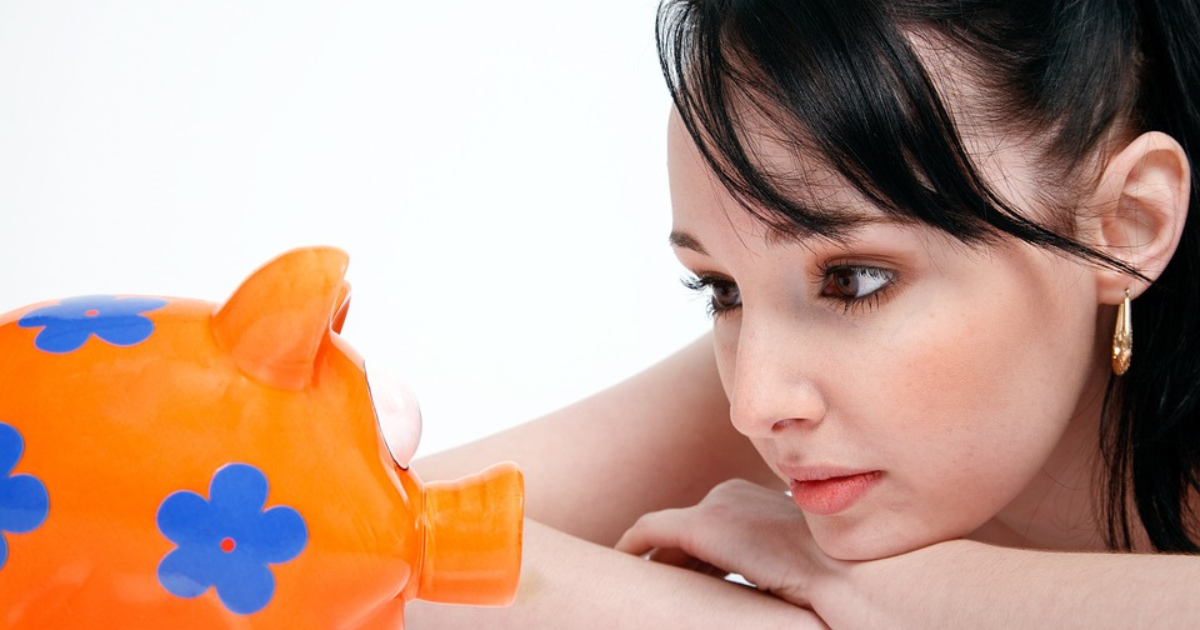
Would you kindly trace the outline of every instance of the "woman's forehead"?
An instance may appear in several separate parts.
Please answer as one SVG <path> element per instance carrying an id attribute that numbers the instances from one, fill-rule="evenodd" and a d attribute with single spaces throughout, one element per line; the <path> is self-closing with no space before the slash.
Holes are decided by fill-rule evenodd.
<path id="1" fill-rule="evenodd" d="M 885 182 L 850 180 L 831 163 L 818 144 L 804 131 L 807 123 L 759 98 L 743 97 L 730 99 L 727 113 L 735 122 L 737 139 L 754 172 L 793 206 L 798 216 L 792 218 L 761 204 L 748 209 L 781 233 L 835 237 L 854 225 L 882 217 L 908 219 L 915 215 L 909 207 L 884 207 L 868 196 Z M 970 62 L 955 58 L 951 47 L 926 38 L 914 38 L 914 43 L 953 122 L 963 152 L 987 186 L 1013 207 L 1034 209 L 1046 204 L 1045 196 L 1038 192 L 1046 175 L 1039 166 L 1045 148 L 1040 140 L 1007 117 L 987 110 L 996 108 L 998 99 L 987 96 L 992 90 L 980 86 Z M 727 199 L 728 207 L 747 207 L 734 199 L 697 146 L 679 111 L 672 107 L 669 126 L 668 160 L 671 171 L 684 169 L 705 175 L 715 193 Z M 924 187 L 929 187 L 921 154 L 894 157 L 909 164 L 901 168 Z M 713 146 L 713 158 L 724 171 L 740 178 L 746 169 L 732 165 L 726 152 Z M 696 132 L 705 138 L 708 132 L 701 127 L 706 116 L 691 116 Z M 898 201 L 884 192 L 884 203 Z"/>
<path id="2" fill-rule="evenodd" d="M 860 191 L 824 161 L 813 157 L 813 152 L 797 143 L 788 146 L 762 117 L 746 117 L 744 132 L 756 168 L 784 186 L 782 191 L 797 208 L 811 216 L 820 217 L 840 230 L 880 222 L 900 222 L 904 220 L 882 210 L 865 198 Z M 668 165 L 670 170 L 673 203 L 682 210 L 690 206 L 711 207 L 725 213 L 749 213 L 769 220 L 760 222 L 776 234 L 772 238 L 790 239 L 802 235 L 822 235 L 778 225 L 767 225 L 778 213 L 762 207 L 746 208 L 721 181 L 686 128 L 677 110 L 672 109 L 668 126 Z"/>

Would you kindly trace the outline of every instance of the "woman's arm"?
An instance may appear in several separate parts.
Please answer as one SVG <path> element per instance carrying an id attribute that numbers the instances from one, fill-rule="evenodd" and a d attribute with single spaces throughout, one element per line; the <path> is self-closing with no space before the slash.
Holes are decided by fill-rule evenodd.
<path id="1" fill-rule="evenodd" d="M 684 628 L 691 630 L 750 628 L 757 630 L 829 630 L 812 613 L 757 591 L 693 572 L 643 560 L 568 536 L 538 523 L 527 521 L 525 550 L 520 588 L 516 602 L 509 608 L 475 608 L 431 604 L 414 600 L 406 606 L 406 624 L 413 628 L 475 628 L 527 630 L 550 628 L 557 630 L 630 629 L 654 630 Z"/>
<path id="2" fill-rule="evenodd" d="M 735 476 L 782 487 L 746 439 L 732 428 L 728 415 L 729 406 L 718 379 L 711 338 L 707 334 L 680 351 L 630 379 L 560 411 L 496 435 L 414 462 L 415 471 L 425 480 L 458 478 L 501 460 L 514 460 L 523 470 L 526 482 L 526 516 L 563 532 L 604 545 L 612 545 L 641 514 L 669 507 L 693 505 L 715 485 Z"/>
<path id="3" fill-rule="evenodd" d="M 1048 552 L 1004 548 L 968 541 L 951 541 L 892 558 L 851 565 L 841 577 L 816 586 L 812 594 L 816 609 L 832 628 L 1031 628 L 1078 629 L 1200 628 L 1200 558 L 1182 555 Z"/>
<path id="4" fill-rule="evenodd" d="M 960 628 L 1088 628 L 1200 628 L 1200 558 L 1184 555 L 1052 552 L 1008 548 L 963 540 L 948 541 L 889 558 L 858 562 L 839 561 L 825 556 L 809 534 L 803 514 L 784 494 L 739 480 L 720 485 L 696 506 L 644 515 L 616 547 L 634 555 L 658 548 L 680 552 L 663 556 L 676 563 L 692 558 L 742 575 L 763 589 L 794 604 L 810 607 L 833 630 Z"/>
<path id="5" fill-rule="evenodd" d="M 670 507 L 693 505 L 715 485 L 732 477 L 750 478 L 783 489 L 749 443 L 729 423 L 727 402 L 718 379 L 710 336 L 705 336 L 658 364 L 620 384 L 569 407 L 519 427 L 415 462 L 417 473 L 426 480 L 456 478 L 501 460 L 515 461 L 526 475 L 526 520 L 521 581 L 516 602 L 506 609 L 471 608 L 412 602 L 406 607 L 412 628 L 580 628 L 824 628 L 812 613 L 760 593 L 700 574 L 639 559 L 608 548 L 641 514 Z"/>

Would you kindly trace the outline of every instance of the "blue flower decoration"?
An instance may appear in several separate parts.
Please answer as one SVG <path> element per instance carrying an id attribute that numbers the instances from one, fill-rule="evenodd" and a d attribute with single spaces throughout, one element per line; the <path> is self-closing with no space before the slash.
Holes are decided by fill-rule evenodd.
<path id="1" fill-rule="evenodd" d="M 22 533 L 32 531 L 41 525 L 47 517 L 49 509 L 48 493 L 43 483 L 38 479 L 30 475 L 21 475 L 9 476 L 22 455 L 24 448 L 24 440 L 18 431 L 11 425 L 0 422 L 0 570 L 5 565 L 8 554 L 8 547 L 3 532 Z"/>
<path id="2" fill-rule="evenodd" d="M 30 328 L 44 327 L 35 340 L 36 347 L 49 353 L 69 353 L 82 347 L 92 335 L 116 346 L 132 346 L 146 340 L 153 333 L 154 323 L 142 313 L 158 309 L 168 304 L 166 300 L 158 298 L 120 298 L 112 296 L 87 296 L 61 300 L 60 304 L 37 309 L 25 315 L 18 322 L 21 327 Z"/>
<path id="3" fill-rule="evenodd" d="M 210 501 L 191 491 L 176 491 L 164 500 L 157 513 L 157 525 L 163 535 L 178 546 L 163 558 L 158 567 L 158 579 L 167 591 L 179 597 L 194 598 L 214 587 L 223 605 L 234 613 L 245 615 L 255 613 L 267 605 L 273 596 L 275 585 L 274 575 L 266 565 L 287 562 L 299 555 L 306 545 L 308 534 L 304 520 L 295 509 L 278 505 L 263 512 L 268 492 L 268 481 L 261 471 L 248 464 L 234 463 L 222 467 L 215 474 L 209 487 Z"/>

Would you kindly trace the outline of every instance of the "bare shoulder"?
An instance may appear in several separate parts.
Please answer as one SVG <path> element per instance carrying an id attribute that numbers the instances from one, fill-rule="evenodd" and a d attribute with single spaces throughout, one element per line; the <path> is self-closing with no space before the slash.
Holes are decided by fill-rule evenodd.
<path id="1" fill-rule="evenodd" d="M 706 335 L 631 378 L 556 412 L 491 437 L 416 462 L 416 469 L 426 478 L 452 478 L 499 459 L 516 461 L 526 473 L 528 516 L 579 537 L 610 545 L 644 512 L 696 503 L 715 484 L 731 478 L 744 478 L 766 484 L 778 483 L 746 439 L 733 429 L 728 417 L 729 405 L 719 381 L 710 337 Z"/>

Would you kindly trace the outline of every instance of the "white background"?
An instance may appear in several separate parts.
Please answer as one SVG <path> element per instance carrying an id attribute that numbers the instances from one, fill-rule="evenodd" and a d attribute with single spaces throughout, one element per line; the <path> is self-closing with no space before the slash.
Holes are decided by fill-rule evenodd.
<path id="1" fill-rule="evenodd" d="M 708 326 L 701 301 L 678 284 L 683 271 L 665 243 L 670 224 L 663 140 L 669 100 L 658 71 L 653 32 L 656 0 L 521 0 L 281 2 L 147 0 L 55 2 L 0 0 L 0 309 L 93 292 L 180 296 L 222 301 L 255 268 L 286 249 L 309 244 L 332 244 L 349 251 L 354 298 L 343 335 L 370 363 L 388 366 L 408 381 L 425 410 L 425 433 L 419 454 L 429 454 L 540 415 L 627 377 L 692 339 Z"/>

